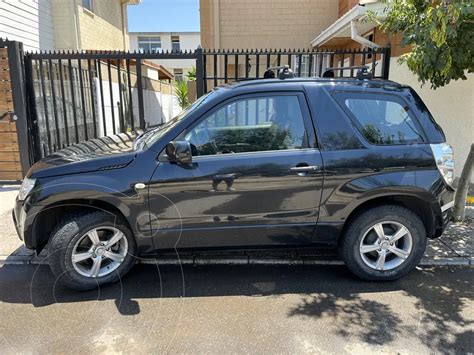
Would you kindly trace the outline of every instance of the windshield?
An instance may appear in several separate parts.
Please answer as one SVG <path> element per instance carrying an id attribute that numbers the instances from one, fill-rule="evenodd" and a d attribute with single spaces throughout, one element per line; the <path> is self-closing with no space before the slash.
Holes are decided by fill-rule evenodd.
<path id="1" fill-rule="evenodd" d="M 150 147 L 162 137 L 177 125 L 181 120 L 194 111 L 205 102 L 212 96 L 213 92 L 210 92 L 200 98 L 196 101 L 190 106 L 179 113 L 179 114 L 169 121 L 157 127 L 152 128 L 148 130 L 139 136 L 137 138 L 133 147 L 137 150 L 142 150 Z"/>

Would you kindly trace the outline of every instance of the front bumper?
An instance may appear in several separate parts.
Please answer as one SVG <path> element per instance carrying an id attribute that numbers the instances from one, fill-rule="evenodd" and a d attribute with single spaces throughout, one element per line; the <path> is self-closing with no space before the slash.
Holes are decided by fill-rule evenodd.
<path id="1" fill-rule="evenodd" d="M 23 209 L 23 205 L 17 198 L 15 202 L 15 207 L 13 208 L 12 215 L 16 231 L 19 237 L 23 242 L 24 238 L 24 234 L 23 236 L 24 231 L 23 227 L 24 227 L 25 218 L 26 214 L 25 214 Z"/>
<path id="2" fill-rule="evenodd" d="M 17 197 L 15 202 L 15 206 L 12 212 L 12 216 L 16 231 L 20 239 L 24 242 L 25 246 L 29 249 L 36 249 L 33 243 L 33 239 L 31 234 L 33 222 L 34 222 L 32 218 L 28 218 L 27 207 L 28 209 L 28 204 L 23 201 L 19 201 Z"/>

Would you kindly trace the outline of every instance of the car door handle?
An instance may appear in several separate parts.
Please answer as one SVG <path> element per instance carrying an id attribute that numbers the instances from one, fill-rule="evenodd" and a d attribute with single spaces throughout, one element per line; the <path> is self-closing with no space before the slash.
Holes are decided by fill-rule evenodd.
<path id="1" fill-rule="evenodd" d="M 291 166 L 290 171 L 295 172 L 310 172 L 319 170 L 319 167 L 317 166 L 295 166 L 297 167 L 292 167 Z"/>

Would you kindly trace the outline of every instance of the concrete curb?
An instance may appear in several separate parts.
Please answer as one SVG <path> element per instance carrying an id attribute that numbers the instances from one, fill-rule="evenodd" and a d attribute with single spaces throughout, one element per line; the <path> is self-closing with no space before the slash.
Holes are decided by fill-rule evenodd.
<path id="1" fill-rule="evenodd" d="M 221 257 L 211 257 L 207 258 L 201 257 L 166 258 L 148 259 L 140 259 L 136 263 L 150 265 L 242 265 L 314 265 L 337 266 L 344 265 L 343 261 L 338 259 L 312 258 L 308 257 L 304 258 L 286 258 L 278 257 L 274 258 L 270 257 L 266 258 L 254 258 L 247 256 L 235 257 L 237 258 Z M 454 258 L 437 258 L 429 259 L 425 258 L 420 261 L 419 266 L 474 266 L 474 257 L 465 258 L 461 257 Z M 0 256 L 0 266 L 7 265 L 48 265 L 47 258 L 42 257 L 20 256 Z"/>

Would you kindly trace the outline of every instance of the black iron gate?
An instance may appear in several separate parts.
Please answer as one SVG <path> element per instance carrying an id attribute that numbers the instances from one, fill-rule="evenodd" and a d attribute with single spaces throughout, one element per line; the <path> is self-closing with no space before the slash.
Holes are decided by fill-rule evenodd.
<path id="1" fill-rule="evenodd" d="M 375 49 L 347 49 L 325 50 L 296 49 L 244 50 L 203 50 L 202 67 L 202 76 L 198 83 L 198 92 L 204 93 L 217 86 L 222 84 L 240 80 L 249 80 L 263 78 L 265 70 L 270 67 L 279 67 L 285 65 L 292 69 L 296 77 L 321 77 L 330 68 L 335 78 L 354 78 L 357 72 L 357 67 L 366 67 L 374 79 L 388 79 L 390 60 L 390 47 Z"/>
<path id="2" fill-rule="evenodd" d="M 186 52 L 160 53 L 103 52 L 98 52 L 66 52 L 28 53 L 25 56 L 26 89 L 29 112 L 33 124 L 31 137 L 35 152 L 34 156 L 36 161 L 49 154 L 70 145 L 95 138 L 146 129 L 147 125 L 145 114 L 145 94 L 148 86 L 153 87 L 152 80 L 143 73 L 145 59 L 194 59 L 200 51 Z"/>
<path id="3" fill-rule="evenodd" d="M 36 161 L 49 154 L 70 145 L 95 138 L 145 129 L 150 118 L 145 112 L 144 97 L 149 79 L 143 71 L 143 63 L 147 60 L 176 59 L 194 59 L 196 64 L 196 90 L 198 98 L 218 85 L 236 81 L 263 78 L 265 71 L 270 67 L 285 65 L 292 69 L 296 77 L 321 77 L 326 70 L 331 69 L 334 77 L 351 78 L 355 76 L 357 67 L 364 66 L 368 68 L 374 78 L 388 79 L 390 52 L 390 48 L 354 50 L 204 50 L 200 48 L 190 52 L 122 52 L 116 51 L 27 53 L 24 57 L 25 99 L 27 103 L 28 127 L 30 134 L 29 146 L 33 148 L 32 161 Z"/>

